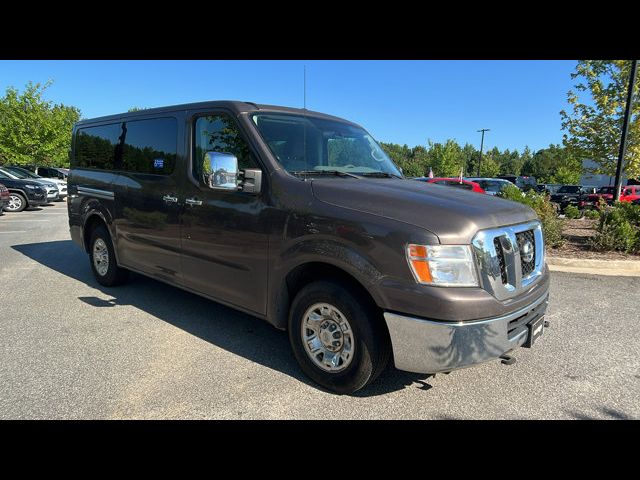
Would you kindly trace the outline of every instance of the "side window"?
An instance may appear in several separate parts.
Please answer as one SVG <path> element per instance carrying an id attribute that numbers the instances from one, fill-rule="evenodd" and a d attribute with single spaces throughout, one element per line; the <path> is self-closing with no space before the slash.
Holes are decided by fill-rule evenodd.
<path id="1" fill-rule="evenodd" d="M 113 170 L 116 163 L 116 147 L 119 143 L 119 137 L 121 132 L 120 123 L 93 127 L 82 128 L 77 131 L 76 136 L 75 149 L 73 163 L 75 167 L 100 169 Z"/>
<path id="2" fill-rule="evenodd" d="M 216 113 L 195 119 L 193 170 L 194 177 L 202 181 L 205 170 L 204 160 L 207 152 L 211 151 L 232 154 L 238 158 L 238 169 L 258 168 L 258 164 L 251 153 L 248 145 L 243 138 L 235 121 L 232 117 L 224 113 Z"/>
<path id="3" fill-rule="evenodd" d="M 120 169 L 128 172 L 167 175 L 173 172 L 175 165 L 177 153 L 177 122 L 175 118 L 153 118 L 155 119 L 127 121 L 122 124 L 122 130 L 125 139 L 122 151 L 122 159 Z"/>

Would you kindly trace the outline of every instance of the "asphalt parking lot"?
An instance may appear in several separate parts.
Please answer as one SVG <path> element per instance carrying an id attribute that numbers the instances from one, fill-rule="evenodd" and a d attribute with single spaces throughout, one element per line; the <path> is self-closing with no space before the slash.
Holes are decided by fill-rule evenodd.
<path id="1" fill-rule="evenodd" d="M 640 278 L 553 273 L 548 319 L 552 324 L 533 349 L 518 349 L 516 365 L 504 366 L 497 361 L 436 377 L 405 373 L 389 368 L 376 383 L 352 396 L 337 396 L 318 389 L 303 377 L 290 351 L 286 334 L 253 317 L 136 274 L 125 287 L 103 288 L 93 279 L 86 255 L 69 238 L 65 202 L 35 210 L 0 216 L 0 419 L 113 419 L 118 418 L 313 419 L 640 419 L 640 344 L 638 330 L 640 298 Z"/>

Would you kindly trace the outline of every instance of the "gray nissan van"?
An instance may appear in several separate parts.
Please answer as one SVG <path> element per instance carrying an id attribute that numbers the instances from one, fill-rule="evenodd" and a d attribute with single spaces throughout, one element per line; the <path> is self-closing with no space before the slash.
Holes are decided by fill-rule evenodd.
<path id="1" fill-rule="evenodd" d="M 68 187 L 69 222 L 72 239 L 88 253 L 90 265 L 99 284 L 110 287 L 125 283 L 129 271 L 137 272 L 254 315 L 288 332 L 291 346 L 302 370 L 319 385 L 338 393 L 352 393 L 373 381 L 391 360 L 399 370 L 424 373 L 446 372 L 495 359 L 511 360 L 508 353 L 520 346 L 531 347 L 544 331 L 549 285 L 541 224 L 531 208 L 507 200 L 443 186 L 407 180 L 367 131 L 352 122 L 312 111 L 235 101 L 218 101 L 151 109 L 80 121 L 74 126 Z"/>

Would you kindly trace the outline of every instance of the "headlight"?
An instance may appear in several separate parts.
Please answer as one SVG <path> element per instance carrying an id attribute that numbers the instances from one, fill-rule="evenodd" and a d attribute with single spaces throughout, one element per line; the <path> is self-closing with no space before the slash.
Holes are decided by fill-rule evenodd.
<path id="1" fill-rule="evenodd" d="M 473 254 L 469 245 L 438 245 L 430 246 L 409 244 L 406 251 L 408 263 L 417 283 L 441 286 L 451 286 L 468 287 L 479 286 Z"/>

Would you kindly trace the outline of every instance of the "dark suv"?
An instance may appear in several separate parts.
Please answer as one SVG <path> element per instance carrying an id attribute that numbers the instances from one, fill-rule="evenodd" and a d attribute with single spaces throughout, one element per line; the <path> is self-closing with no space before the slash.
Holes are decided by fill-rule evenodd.
<path id="1" fill-rule="evenodd" d="M 406 180 L 369 133 L 355 123 L 312 111 L 241 102 L 219 101 L 152 109 L 81 121 L 73 129 L 68 208 L 71 237 L 86 253 L 97 282 L 109 287 L 125 282 L 129 270 L 141 273 L 257 316 L 288 332 L 291 347 L 303 371 L 318 384 L 338 393 L 352 393 L 376 378 L 391 357 L 398 369 L 426 373 L 445 372 L 498 358 L 520 346 L 530 347 L 543 333 L 549 283 L 541 224 L 533 210 L 517 202 L 433 184 Z"/>
<path id="2" fill-rule="evenodd" d="M 9 191 L 9 199 L 8 203 L 3 209 L 8 212 L 20 212 L 26 208 L 46 204 L 47 202 L 47 192 L 44 186 L 34 181 L 18 179 L 5 173 L 0 170 L 0 181 Z"/>
<path id="3" fill-rule="evenodd" d="M 563 185 L 550 197 L 550 201 L 559 205 L 560 210 L 564 211 L 565 208 L 570 205 L 581 207 L 584 207 L 589 198 L 589 196 L 595 193 L 597 187 L 592 187 L 577 185 Z"/>

